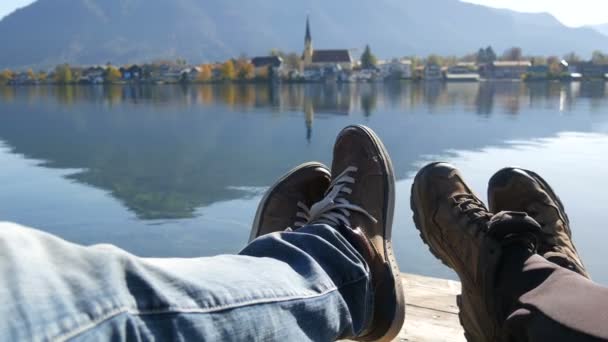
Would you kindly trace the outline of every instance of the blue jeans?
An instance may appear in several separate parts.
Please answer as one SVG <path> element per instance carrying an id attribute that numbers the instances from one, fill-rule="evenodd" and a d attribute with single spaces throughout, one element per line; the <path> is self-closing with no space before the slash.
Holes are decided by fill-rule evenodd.
<path id="1" fill-rule="evenodd" d="M 304 341 L 327 341 L 359 334 L 370 320 L 373 297 L 368 267 L 358 252 L 333 228 L 323 225 L 308 226 L 295 232 L 274 233 L 255 240 L 237 255 L 190 259 L 149 259 L 139 258 L 115 247 L 107 245 L 85 247 L 70 243 L 46 233 L 12 224 L 0 223 L 0 339 L 12 341 L 77 340 L 150 340 L 257 341 L 261 340 Z"/>

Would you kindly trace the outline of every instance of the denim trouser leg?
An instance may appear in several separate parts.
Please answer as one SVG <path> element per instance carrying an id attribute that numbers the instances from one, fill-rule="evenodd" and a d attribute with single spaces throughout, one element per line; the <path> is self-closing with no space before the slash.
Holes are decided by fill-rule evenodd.
<path id="1" fill-rule="evenodd" d="M 46 233 L 10 224 L 0 223 L 0 340 L 26 340 L 177 340 L 236 341 L 265 340 L 300 341 L 307 340 L 326 341 L 360 332 L 369 320 L 372 297 L 369 271 L 361 257 L 338 232 L 328 226 L 321 225 L 309 226 L 295 232 L 276 233 L 256 239 L 238 255 L 191 259 L 141 259 L 114 247 L 104 245 L 85 247 L 69 243 Z"/>

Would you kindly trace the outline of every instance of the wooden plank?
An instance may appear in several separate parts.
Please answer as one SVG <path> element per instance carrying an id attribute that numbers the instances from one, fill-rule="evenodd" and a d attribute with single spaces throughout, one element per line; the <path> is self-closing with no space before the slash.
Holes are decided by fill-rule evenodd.
<path id="1" fill-rule="evenodd" d="M 459 282 L 443 279 L 432 278 L 409 274 L 402 274 L 406 303 L 406 318 L 404 326 L 396 341 L 401 342 L 433 342 L 437 341 L 456 342 L 466 342 L 458 317 L 458 308 L 456 304 L 456 296 L 460 293 L 461 287 Z"/>
<path id="2" fill-rule="evenodd" d="M 456 296 L 460 293 L 461 287 L 459 282 L 408 274 L 402 274 L 406 303 L 406 321 L 397 341 L 402 342 L 408 341 L 425 342 L 443 341 L 450 342 L 466 342 L 458 317 L 458 308 L 456 304 Z"/>

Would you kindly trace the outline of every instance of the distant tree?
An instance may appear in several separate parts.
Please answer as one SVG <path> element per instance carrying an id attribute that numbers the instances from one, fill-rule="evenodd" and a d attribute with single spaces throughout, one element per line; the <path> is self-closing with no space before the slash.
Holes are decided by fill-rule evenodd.
<path id="1" fill-rule="evenodd" d="M 566 62 L 571 63 L 577 63 L 582 61 L 582 58 L 579 56 L 574 52 L 571 52 L 563 56 L 563 58 Z"/>
<path id="2" fill-rule="evenodd" d="M 447 56 L 443 57 L 443 64 L 441 65 L 448 66 L 452 66 L 457 64 L 459 60 L 459 58 L 455 56 Z"/>
<path id="3" fill-rule="evenodd" d="M 197 76 L 197 81 L 200 82 L 207 82 L 211 80 L 213 76 L 212 69 L 211 65 L 207 64 L 204 64 L 200 66 L 201 70 Z"/>
<path id="4" fill-rule="evenodd" d="M 488 62 L 491 63 L 497 60 L 497 56 L 492 47 L 490 46 L 488 46 L 485 50 L 486 57 Z"/>
<path id="5" fill-rule="evenodd" d="M 285 65 L 288 70 L 298 70 L 300 69 L 302 64 L 302 60 L 299 54 L 295 53 L 289 53 L 284 57 L 284 61 Z"/>
<path id="6" fill-rule="evenodd" d="M 254 66 L 247 59 L 241 58 L 236 62 L 236 71 L 238 79 L 242 80 L 246 80 L 251 79 L 255 76 L 254 73 Z"/>
<path id="7" fill-rule="evenodd" d="M 485 48 L 480 48 L 478 52 L 477 53 L 477 57 L 476 59 L 477 63 L 482 64 L 490 63 L 495 62 L 497 58 L 496 54 L 491 46 L 489 46 Z"/>
<path id="8" fill-rule="evenodd" d="M 476 58 L 477 63 L 480 64 L 487 63 L 487 59 L 486 50 L 482 48 L 481 47 L 477 53 Z"/>
<path id="9" fill-rule="evenodd" d="M 105 74 L 105 81 L 109 83 L 116 82 L 120 80 L 122 76 L 121 72 L 115 67 L 111 65 L 107 67 Z"/>
<path id="10" fill-rule="evenodd" d="M 36 75 L 36 79 L 39 81 L 43 82 L 47 80 L 47 73 L 43 71 L 39 71 Z"/>
<path id="11" fill-rule="evenodd" d="M 463 56 L 458 59 L 461 62 L 476 62 L 478 59 L 478 53 L 471 53 Z"/>
<path id="12" fill-rule="evenodd" d="M 232 60 L 228 60 L 222 65 L 221 70 L 221 74 L 223 79 L 226 80 L 232 80 L 235 78 L 236 74 L 235 68 L 234 64 Z"/>
<path id="13" fill-rule="evenodd" d="M 605 54 L 601 51 L 597 50 L 592 53 L 592 57 L 591 61 L 596 64 L 608 64 L 608 55 Z"/>
<path id="14" fill-rule="evenodd" d="M 530 58 L 532 64 L 535 65 L 547 65 L 547 58 L 546 58 L 543 56 L 535 56 Z"/>
<path id="15" fill-rule="evenodd" d="M 517 61 L 521 60 L 523 55 L 522 53 L 522 49 L 518 47 L 513 47 L 508 49 L 503 53 L 502 58 L 504 60 Z"/>
<path id="16" fill-rule="evenodd" d="M 269 55 L 272 56 L 277 56 L 281 57 L 285 55 L 285 53 L 280 50 L 276 48 L 272 48 L 269 52 Z"/>
<path id="17" fill-rule="evenodd" d="M 29 69 L 28 69 L 26 73 L 27 73 L 28 79 L 34 81 L 36 80 L 36 76 L 33 70 L 31 68 Z"/>
<path id="18" fill-rule="evenodd" d="M 72 71 L 69 65 L 70 64 L 64 64 L 56 67 L 55 72 L 55 81 L 60 84 L 68 84 L 73 82 L 73 78 Z"/>
<path id="19" fill-rule="evenodd" d="M 14 73 L 10 70 L 8 69 L 6 69 L 1 72 L 0 73 L 0 85 L 5 85 L 14 77 Z"/>
<path id="20" fill-rule="evenodd" d="M 375 55 L 371 52 L 371 49 L 369 45 L 366 45 L 365 49 L 361 57 L 361 67 L 364 69 L 370 69 L 375 67 L 377 63 L 377 59 Z"/>
<path id="21" fill-rule="evenodd" d="M 548 56 L 546 60 L 546 64 L 548 65 L 549 69 L 549 74 L 553 76 L 558 76 L 560 75 L 562 71 L 562 67 L 561 60 L 559 57 L 555 56 Z"/>
<path id="22" fill-rule="evenodd" d="M 428 64 L 443 65 L 443 59 L 441 56 L 434 54 L 430 54 L 426 59 L 426 64 Z"/>

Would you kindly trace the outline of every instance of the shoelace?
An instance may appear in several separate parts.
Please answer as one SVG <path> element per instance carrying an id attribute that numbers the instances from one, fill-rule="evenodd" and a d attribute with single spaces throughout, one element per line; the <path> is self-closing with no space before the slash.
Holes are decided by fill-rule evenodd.
<path id="1" fill-rule="evenodd" d="M 356 180 L 350 175 L 357 172 L 358 168 L 353 166 L 349 166 L 338 176 L 331 182 L 324 198 L 320 201 L 314 204 L 309 208 L 302 202 L 297 203 L 299 210 L 296 216 L 302 220 L 293 224 L 297 228 L 308 224 L 319 223 L 324 223 L 333 226 L 343 224 L 350 227 L 351 225 L 349 218 L 352 212 L 360 213 L 370 219 L 373 223 L 377 223 L 377 220 L 365 210 L 359 206 L 350 203 L 343 195 L 352 193 L 352 189 L 347 186 L 351 184 L 355 184 Z"/>
<path id="2" fill-rule="evenodd" d="M 456 202 L 455 206 L 456 206 L 460 209 L 462 213 L 468 215 L 471 219 L 472 223 L 481 223 L 482 220 L 490 219 L 493 215 L 487 211 L 483 205 L 477 198 L 470 194 L 458 194 L 453 197 Z"/>

